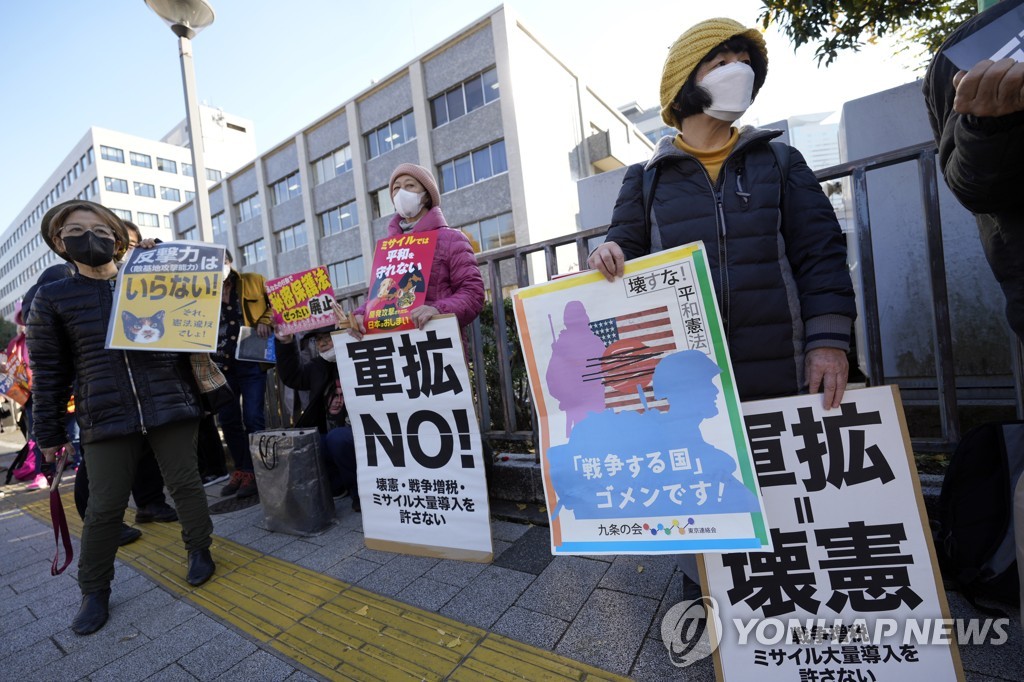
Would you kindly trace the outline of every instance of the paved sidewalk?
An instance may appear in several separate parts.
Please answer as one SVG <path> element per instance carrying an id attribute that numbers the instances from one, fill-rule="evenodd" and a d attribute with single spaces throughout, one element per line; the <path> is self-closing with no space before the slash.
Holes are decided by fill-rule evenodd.
<path id="1" fill-rule="evenodd" d="M 551 557 L 547 528 L 494 520 L 495 561 L 488 565 L 392 554 L 363 548 L 360 517 L 351 512 L 348 499 L 338 500 L 338 522 L 324 534 L 306 539 L 263 530 L 260 506 L 214 516 L 218 573 L 208 585 L 193 590 L 182 579 L 185 569 L 178 524 L 143 524 L 143 539 L 120 550 L 109 623 L 98 634 L 81 639 L 67 629 L 80 599 L 71 568 L 63 577 L 48 576 L 53 544 L 42 496 L 7 487 L 3 502 L 18 502 L 0 515 L 0 637 L 0 678 L 51 679 L 299 680 L 304 679 L 564 679 L 709 680 L 714 678 L 710 658 L 683 670 L 672 666 L 659 634 L 662 615 L 681 598 L 681 576 L 672 557 Z M 1024 644 L 1018 619 L 1012 620 L 1006 646 L 960 647 L 968 680 L 1024 680 Z M 953 618 L 979 615 L 954 592 L 949 594 Z M 7 462 L 4 443 L 0 441 L 0 465 Z M 209 489 L 215 503 L 219 485 Z"/>

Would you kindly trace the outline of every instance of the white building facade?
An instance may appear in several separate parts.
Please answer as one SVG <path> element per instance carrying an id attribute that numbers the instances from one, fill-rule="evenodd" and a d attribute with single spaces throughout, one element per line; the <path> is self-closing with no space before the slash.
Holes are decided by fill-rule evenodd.
<path id="1" fill-rule="evenodd" d="M 127 133 L 92 127 L 73 148 L 16 219 L 0 236 L 0 253 L 5 254 L 0 270 L 0 316 L 11 320 L 15 304 L 35 281 L 42 270 L 60 260 L 42 241 L 39 222 L 50 207 L 74 199 L 84 199 L 105 205 L 121 217 L 138 224 L 144 236 L 171 240 L 170 213 L 182 203 L 192 201 L 195 189 L 187 132 L 182 122 L 160 141 L 138 137 Z M 256 149 L 252 122 L 209 107 L 200 107 L 208 182 L 220 180 L 223 174 L 251 160 Z"/>
<path id="2" fill-rule="evenodd" d="M 374 243 L 383 236 L 393 213 L 388 184 L 392 170 L 403 162 L 416 163 L 433 171 L 442 193 L 441 206 L 450 226 L 464 231 L 480 252 L 543 240 L 577 231 L 580 225 L 576 180 L 647 158 L 653 147 L 623 115 L 597 97 L 578 76 L 553 54 L 506 8 L 501 6 L 329 112 L 211 188 L 213 239 L 233 250 L 237 267 L 273 278 L 326 264 L 338 296 L 352 296 L 365 287 Z M 194 206 L 182 206 L 171 214 L 177 238 L 198 239 Z"/>

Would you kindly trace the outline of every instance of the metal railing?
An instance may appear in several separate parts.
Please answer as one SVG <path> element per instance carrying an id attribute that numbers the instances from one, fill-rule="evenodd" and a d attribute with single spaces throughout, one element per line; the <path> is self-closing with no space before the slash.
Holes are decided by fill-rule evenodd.
<path id="1" fill-rule="evenodd" d="M 915 145 L 816 171 L 818 182 L 851 178 L 854 207 L 854 220 L 862 274 L 862 300 L 869 385 L 882 385 L 891 380 L 885 373 L 882 358 L 882 340 L 874 262 L 867 176 L 868 172 L 905 163 L 916 163 L 925 230 L 932 312 L 937 404 L 941 429 L 940 438 L 911 435 L 914 449 L 923 452 L 952 451 L 961 437 L 938 188 L 935 143 Z M 481 253 L 477 257 L 487 284 L 491 321 L 486 330 L 478 319 L 472 326 L 470 337 L 473 375 L 483 436 L 493 442 L 536 444 L 537 426 L 529 396 L 514 320 L 506 309 L 504 292 L 511 286 L 522 287 L 559 275 L 558 250 L 568 250 L 582 268 L 593 245 L 607 232 L 607 225 L 527 245 L 506 247 Z M 1024 397 L 1021 390 L 1021 346 L 1014 341 L 1013 369 L 1015 382 L 1014 400 L 1019 417 L 1024 415 Z M 539 269 L 536 259 L 542 256 L 544 277 L 532 277 L 531 262 Z"/>

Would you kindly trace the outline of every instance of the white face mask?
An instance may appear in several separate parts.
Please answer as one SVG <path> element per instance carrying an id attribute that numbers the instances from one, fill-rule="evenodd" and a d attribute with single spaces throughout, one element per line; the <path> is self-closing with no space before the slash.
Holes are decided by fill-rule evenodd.
<path id="1" fill-rule="evenodd" d="M 222 269 L 224 279 L 227 279 L 230 274 L 231 270 L 231 265 L 230 265 L 226 263 L 223 266 L 223 271 Z"/>
<path id="2" fill-rule="evenodd" d="M 755 74 L 750 66 L 742 62 L 733 62 L 716 68 L 709 73 L 697 84 L 711 94 L 712 104 L 703 112 L 712 117 L 723 121 L 732 122 L 740 118 L 751 104 Z"/>
<path id="3" fill-rule="evenodd" d="M 320 357 L 329 362 L 334 362 L 336 357 L 336 350 L 332 347 L 331 349 L 324 351 L 320 353 Z"/>
<path id="4" fill-rule="evenodd" d="M 404 218 L 409 218 L 420 212 L 426 192 L 415 193 L 404 189 L 399 189 L 395 194 L 393 198 L 393 202 L 397 212 Z"/>

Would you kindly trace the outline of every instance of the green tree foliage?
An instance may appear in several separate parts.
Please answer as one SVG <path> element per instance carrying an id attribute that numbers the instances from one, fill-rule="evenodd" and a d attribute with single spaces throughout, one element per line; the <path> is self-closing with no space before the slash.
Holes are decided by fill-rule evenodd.
<path id="1" fill-rule="evenodd" d="M 864 45 L 874 43 L 877 38 L 888 35 L 899 37 L 905 44 L 898 52 L 909 50 L 920 51 L 923 63 L 927 62 L 951 31 L 977 12 L 977 0 L 763 0 L 764 7 L 758 19 L 765 28 L 772 23 L 778 24 L 797 48 L 805 44 L 816 45 L 815 55 L 820 65 L 823 60 L 826 66 L 836 59 L 840 50 L 857 50 Z"/>
<path id="2" fill-rule="evenodd" d="M 12 338 L 17 335 L 17 326 L 12 322 L 4 318 L 0 317 L 0 353 L 4 350 Z"/>

